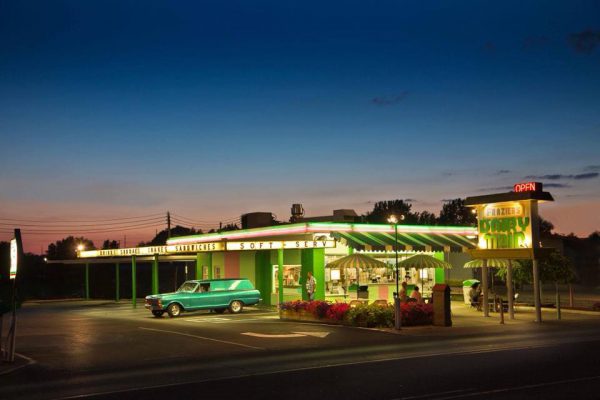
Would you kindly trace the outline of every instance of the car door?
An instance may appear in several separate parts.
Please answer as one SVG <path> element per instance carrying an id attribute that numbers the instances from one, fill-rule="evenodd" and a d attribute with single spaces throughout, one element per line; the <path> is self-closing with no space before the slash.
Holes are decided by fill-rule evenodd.
<path id="1" fill-rule="evenodd" d="M 191 298 L 191 308 L 196 309 L 211 308 L 212 304 L 210 288 L 210 283 L 200 283 L 196 290 Z"/>

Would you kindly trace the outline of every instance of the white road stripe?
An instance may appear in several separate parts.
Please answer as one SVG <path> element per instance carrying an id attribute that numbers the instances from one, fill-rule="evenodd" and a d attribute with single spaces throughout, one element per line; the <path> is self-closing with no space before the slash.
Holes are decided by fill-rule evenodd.
<path id="1" fill-rule="evenodd" d="M 306 335 L 298 333 L 284 334 L 265 334 L 250 332 L 246 332 L 244 333 L 240 333 L 243 335 L 255 337 L 266 338 L 291 338 L 306 337 Z"/>
<path id="2" fill-rule="evenodd" d="M 139 329 L 150 331 L 154 331 L 158 332 L 174 334 L 184 336 L 200 339 L 218 342 L 228 344 L 230 344 L 242 347 L 249 348 L 257 350 L 265 350 L 264 348 L 256 347 L 238 343 L 226 341 L 200 336 L 188 334 L 180 332 L 163 330 L 143 327 L 139 327 Z"/>

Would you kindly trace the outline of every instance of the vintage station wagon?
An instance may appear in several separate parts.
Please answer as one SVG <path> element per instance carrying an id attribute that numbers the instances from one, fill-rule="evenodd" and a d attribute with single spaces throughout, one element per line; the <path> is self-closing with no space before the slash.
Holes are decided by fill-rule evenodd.
<path id="1" fill-rule="evenodd" d="M 213 310 L 218 313 L 223 313 L 227 308 L 232 313 L 240 313 L 244 306 L 255 305 L 261 300 L 259 292 L 248 279 L 240 278 L 230 278 L 228 279 L 198 280 L 190 280 L 183 283 L 176 292 L 163 294 L 152 295 L 145 297 L 145 307 L 150 310 L 155 317 L 161 317 L 166 311 L 170 317 L 178 317 L 182 312 L 207 309 Z"/>

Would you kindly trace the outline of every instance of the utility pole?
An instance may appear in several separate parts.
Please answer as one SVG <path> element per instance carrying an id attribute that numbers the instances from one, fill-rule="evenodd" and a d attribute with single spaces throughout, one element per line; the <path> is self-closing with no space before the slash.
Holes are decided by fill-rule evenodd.
<path id="1" fill-rule="evenodd" d="M 167 211 L 167 233 L 169 240 L 171 237 L 171 218 L 170 213 L 171 212 Z"/>

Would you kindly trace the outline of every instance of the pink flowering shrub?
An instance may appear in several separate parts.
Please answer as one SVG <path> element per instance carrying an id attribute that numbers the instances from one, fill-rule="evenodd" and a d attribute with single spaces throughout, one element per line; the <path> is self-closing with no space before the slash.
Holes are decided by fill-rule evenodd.
<path id="1" fill-rule="evenodd" d="M 296 300 L 296 301 L 285 302 L 280 304 L 280 309 L 298 312 L 301 310 L 305 310 L 317 319 L 324 319 L 343 323 L 355 326 L 372 327 L 394 327 L 394 305 L 383 306 L 374 304 L 368 305 L 362 305 L 352 308 L 346 303 L 332 303 L 324 301 L 312 301 L 312 302 Z M 433 323 L 433 306 L 429 304 L 401 303 L 402 326 L 408 326 L 427 325 Z"/>

